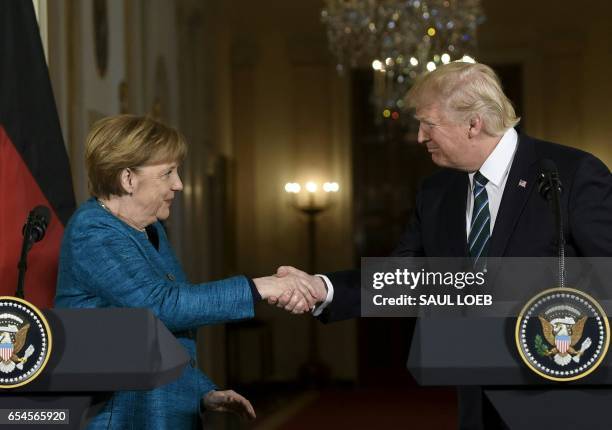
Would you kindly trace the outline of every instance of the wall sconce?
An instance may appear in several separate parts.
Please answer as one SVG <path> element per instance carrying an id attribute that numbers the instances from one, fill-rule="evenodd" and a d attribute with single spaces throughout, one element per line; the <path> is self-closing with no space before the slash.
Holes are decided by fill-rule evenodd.
<path id="1" fill-rule="evenodd" d="M 308 181 L 303 186 L 295 182 L 285 184 L 285 191 L 290 195 L 292 206 L 307 216 L 308 230 L 308 271 L 312 274 L 316 273 L 316 242 L 317 216 L 331 207 L 334 202 L 334 196 L 340 189 L 338 182 L 326 182 L 321 185 L 313 181 Z M 315 387 L 324 385 L 329 378 L 330 371 L 328 366 L 321 360 L 318 347 L 318 334 L 315 319 L 310 317 L 309 322 L 309 358 L 300 368 L 301 379 L 311 386 Z"/>
<path id="2" fill-rule="evenodd" d="M 313 217 L 317 214 L 328 209 L 333 203 L 333 195 L 338 192 L 340 188 L 338 182 L 326 182 L 319 186 L 318 182 L 309 181 L 302 185 L 296 182 L 290 182 L 285 185 L 285 191 L 292 196 L 291 202 L 293 207 L 308 215 Z"/>

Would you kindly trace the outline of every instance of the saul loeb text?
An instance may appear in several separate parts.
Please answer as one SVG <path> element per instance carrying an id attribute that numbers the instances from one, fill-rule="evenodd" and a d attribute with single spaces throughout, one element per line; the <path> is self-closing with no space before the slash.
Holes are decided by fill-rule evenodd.
<path id="1" fill-rule="evenodd" d="M 491 306 L 493 302 L 492 294 L 485 294 L 476 290 L 485 284 L 485 272 L 447 272 L 419 270 L 413 271 L 406 269 L 396 269 L 388 272 L 373 272 L 371 280 L 371 286 L 376 292 L 371 296 L 373 306 L 427 307 L 436 306 L 444 307 L 455 306 Z"/>

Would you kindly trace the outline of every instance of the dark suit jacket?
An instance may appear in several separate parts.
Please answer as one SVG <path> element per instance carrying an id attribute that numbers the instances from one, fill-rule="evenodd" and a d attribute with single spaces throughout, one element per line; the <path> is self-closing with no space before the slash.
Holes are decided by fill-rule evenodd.
<path id="1" fill-rule="evenodd" d="M 609 170 L 599 159 L 584 151 L 532 138 L 519 133 L 518 147 L 506 183 L 491 239 L 489 257 L 555 257 L 557 237 L 554 220 L 547 202 L 539 194 L 537 188 L 537 176 L 540 171 L 540 159 L 552 159 L 557 166 L 563 187 L 562 206 L 567 256 L 591 257 L 600 256 L 612 256 L 612 177 Z M 417 194 L 416 209 L 392 256 L 468 257 L 465 219 L 469 178 L 467 173 L 447 169 L 443 169 L 424 180 Z M 360 316 L 360 272 L 354 270 L 327 274 L 334 287 L 334 298 L 319 318 L 325 322 Z M 521 179 L 527 182 L 525 187 L 518 186 Z"/>

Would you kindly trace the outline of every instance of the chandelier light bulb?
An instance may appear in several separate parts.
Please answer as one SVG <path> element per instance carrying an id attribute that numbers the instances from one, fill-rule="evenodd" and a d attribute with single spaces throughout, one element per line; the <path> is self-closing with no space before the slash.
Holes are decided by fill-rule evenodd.
<path id="1" fill-rule="evenodd" d="M 427 70 L 430 71 L 430 72 L 435 70 L 436 68 L 436 66 L 434 62 L 433 61 L 429 61 L 426 66 Z"/>
<path id="2" fill-rule="evenodd" d="M 449 54 L 447 53 L 443 53 L 441 57 L 441 60 L 443 64 L 448 64 L 450 62 L 451 58 Z"/>

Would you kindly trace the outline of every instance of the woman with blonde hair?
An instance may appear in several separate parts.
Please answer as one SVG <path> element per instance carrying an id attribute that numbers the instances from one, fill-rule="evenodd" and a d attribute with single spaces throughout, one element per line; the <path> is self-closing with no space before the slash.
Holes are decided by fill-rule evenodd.
<path id="1" fill-rule="evenodd" d="M 287 290 L 292 291 L 293 313 L 301 313 L 312 307 L 316 300 L 306 285 L 292 278 L 271 276 L 252 280 L 242 275 L 214 282 L 193 284 L 188 281 L 173 251 L 160 221 L 168 218 L 174 197 L 184 187 L 177 171 L 186 151 L 186 143 L 179 132 L 150 118 L 131 115 L 121 115 L 103 119 L 94 125 L 87 139 L 86 164 L 92 197 L 77 210 L 67 226 L 62 243 L 55 306 L 77 308 L 132 307 L 149 308 L 175 335 L 191 356 L 191 363 L 177 381 L 150 391 L 127 391 L 115 393 L 102 412 L 93 419 L 89 428 L 118 428 L 177 429 L 198 428 L 200 408 L 234 412 L 246 418 L 255 418 L 255 413 L 249 401 L 231 390 L 221 391 L 195 366 L 196 353 L 193 330 L 202 325 L 220 323 L 254 317 L 254 301 L 280 295 Z"/>

